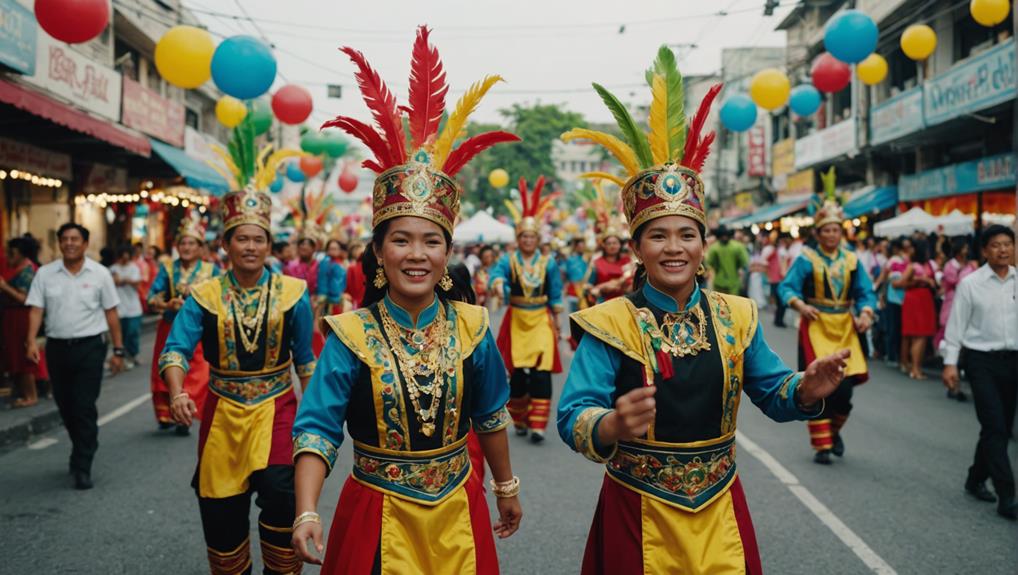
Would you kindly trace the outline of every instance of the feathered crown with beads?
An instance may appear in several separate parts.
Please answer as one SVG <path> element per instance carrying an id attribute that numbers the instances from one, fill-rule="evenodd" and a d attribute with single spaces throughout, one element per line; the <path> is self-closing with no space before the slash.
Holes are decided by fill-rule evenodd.
<path id="1" fill-rule="evenodd" d="M 200 214 L 196 212 L 192 212 L 189 216 L 185 216 L 181 221 L 177 230 L 176 239 L 178 241 L 185 237 L 191 237 L 203 243 L 205 242 L 206 229 L 202 222 Z"/>
<path id="2" fill-rule="evenodd" d="M 818 229 L 826 224 L 833 223 L 841 224 L 845 220 L 840 200 L 836 193 L 836 176 L 835 169 L 832 165 L 827 172 L 821 172 L 821 178 L 823 185 L 823 195 L 817 194 L 811 199 L 810 211 L 814 214 L 814 227 Z"/>
<path id="3" fill-rule="evenodd" d="M 606 180 L 615 182 L 618 178 L 604 178 L 605 174 L 598 172 L 582 173 L 580 177 L 590 180 L 592 184 L 592 189 L 581 191 L 582 206 L 586 211 L 589 218 L 593 220 L 595 232 L 599 242 L 609 237 L 615 237 L 621 240 L 629 235 L 619 214 L 619 200 L 617 192 L 613 193 L 610 198 L 603 188 Z"/>
<path id="4" fill-rule="evenodd" d="M 408 106 L 398 106 L 395 97 L 361 52 L 349 47 L 340 48 L 357 67 L 355 76 L 365 102 L 373 115 L 375 127 L 353 118 L 341 116 L 323 124 L 322 128 L 335 127 L 345 131 L 361 141 L 375 157 L 364 161 L 363 166 L 377 173 L 373 191 L 373 227 L 398 216 L 417 216 L 433 221 L 451 234 L 459 211 L 461 190 L 453 177 L 478 153 L 496 144 L 520 140 L 513 133 L 493 131 L 471 137 L 454 146 L 461 137 L 469 117 L 489 89 L 503 78 L 496 75 L 488 76 L 471 86 L 459 100 L 440 131 L 448 89 L 445 70 L 436 48 L 429 43 L 430 32 L 426 26 L 419 26 L 413 47 L 409 83 Z M 404 117 L 409 130 L 409 142 L 404 129 Z"/>
<path id="5" fill-rule="evenodd" d="M 712 103 L 723 86 L 718 83 L 709 89 L 692 119 L 688 122 L 685 114 L 683 81 L 673 51 L 662 45 L 651 68 L 646 71 L 646 79 L 652 93 L 647 132 L 637 125 L 624 105 L 601 85 L 594 83 L 594 88 L 613 115 L 623 136 L 622 140 L 608 133 L 576 128 L 562 135 L 564 141 L 579 139 L 588 140 L 604 147 L 617 159 L 629 176 L 625 181 L 610 174 L 601 174 L 622 186 L 623 209 L 632 233 L 649 220 L 668 215 L 687 216 L 706 226 L 706 208 L 703 182 L 699 174 L 709 153 L 715 137 L 714 131 L 702 134 Z"/>
<path id="6" fill-rule="evenodd" d="M 297 197 L 291 198 L 288 203 L 297 230 L 299 240 L 310 239 L 320 248 L 325 245 L 326 239 L 325 226 L 329 213 L 335 206 L 335 200 L 332 195 L 327 193 L 324 186 L 316 193 L 306 189 L 303 198 Z"/>
<path id="7" fill-rule="evenodd" d="M 545 182 L 544 176 L 540 176 L 535 183 L 532 191 L 528 191 L 526 179 L 521 177 L 518 186 L 520 197 L 520 207 L 506 198 L 505 203 L 513 218 L 516 228 L 517 235 L 527 232 L 539 233 L 542 219 L 556 197 L 558 193 L 550 194 L 542 198 Z"/>

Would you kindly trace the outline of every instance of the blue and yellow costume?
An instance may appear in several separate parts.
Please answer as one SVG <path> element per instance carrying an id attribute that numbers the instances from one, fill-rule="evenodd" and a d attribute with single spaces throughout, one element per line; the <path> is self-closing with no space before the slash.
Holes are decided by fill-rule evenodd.
<path id="1" fill-rule="evenodd" d="M 441 296 L 453 288 L 443 280 L 434 299 L 415 319 L 386 295 L 358 310 L 324 318 L 329 332 L 321 358 L 303 399 L 293 431 L 294 457 L 320 457 L 331 472 L 346 431 L 353 439 L 353 470 L 343 487 L 326 548 L 322 574 L 497 574 L 498 562 L 480 473 L 473 473 L 467 433 L 502 433 L 511 421 L 505 407 L 508 396 L 505 369 L 489 327 L 487 310 Z M 482 135 L 488 144 L 452 147 L 479 98 L 499 79 L 495 75 L 474 86 L 449 115 L 441 134 L 438 130 L 447 88 L 438 53 L 428 40 L 429 30 L 421 26 L 413 50 L 411 94 L 430 95 L 428 108 L 397 107 L 395 101 L 364 97 L 384 128 L 384 135 L 367 136 L 358 121 L 341 116 L 325 125 L 342 128 L 366 143 L 376 156 L 364 165 L 378 174 L 373 189 L 373 228 L 399 217 L 435 223 L 451 238 L 462 191 L 453 177 L 476 152 L 496 142 L 519 139 L 507 132 Z M 358 66 L 360 81 L 382 83 L 358 51 L 342 48 Z M 372 284 L 381 291 L 388 281 L 380 266 Z M 411 138 L 406 140 L 402 115 L 405 109 Z"/>
<path id="2" fill-rule="evenodd" d="M 754 531 L 737 470 L 735 444 L 737 416 L 743 390 L 769 418 L 782 421 L 811 417 L 796 405 L 796 391 L 803 376 L 786 367 L 764 341 L 755 304 L 749 299 L 700 289 L 695 283 L 684 307 L 646 281 L 637 291 L 571 315 L 571 332 L 579 343 L 558 407 L 558 430 L 565 443 L 591 460 L 606 464 L 606 472 L 581 569 L 584 574 L 617 573 L 761 573 L 761 566 Z M 680 216 L 697 222 L 702 234 L 706 221 L 703 182 L 699 174 L 714 135 L 700 133 L 720 85 L 710 89 L 692 120 L 674 114 L 668 102 L 682 101 L 682 82 L 671 50 L 662 46 L 647 78 L 654 88 L 649 137 L 639 131 L 625 142 L 607 134 L 578 128 L 566 133 L 562 139 L 582 138 L 604 145 L 629 170 L 629 181 L 621 181 L 623 206 L 631 237 L 640 238 L 643 226 L 658 218 Z M 644 436 L 612 445 L 598 443 L 598 426 L 620 396 L 646 385 L 655 385 L 656 416 Z M 613 110 L 621 125 L 630 114 L 622 107 Z"/>
<path id="3" fill-rule="evenodd" d="M 587 308 L 585 292 L 590 270 L 588 261 L 589 257 L 584 251 L 574 252 L 565 261 L 566 296 L 570 304 L 570 313 Z"/>

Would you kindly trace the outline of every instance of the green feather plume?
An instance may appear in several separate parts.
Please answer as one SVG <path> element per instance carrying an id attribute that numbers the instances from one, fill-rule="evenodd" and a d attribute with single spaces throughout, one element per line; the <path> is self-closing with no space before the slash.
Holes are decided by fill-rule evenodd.
<path id="1" fill-rule="evenodd" d="M 656 137 L 667 137 L 668 147 L 668 160 L 678 162 L 684 151 L 687 131 L 684 109 L 684 83 L 673 52 L 666 46 L 661 46 L 652 67 L 646 71 L 646 79 L 651 88 L 654 88 L 653 76 L 658 75 L 663 76 L 665 88 L 665 111 L 664 115 L 666 134 L 655 134 Z M 662 127 L 650 125 L 652 132 Z M 654 93 L 656 99 L 659 94 Z"/>
<path id="2" fill-rule="evenodd" d="M 645 133 L 637 127 L 626 107 L 612 94 L 599 84 L 595 83 L 592 85 L 611 112 L 619 126 L 624 138 L 636 154 L 641 169 L 645 169 L 654 165 L 650 147 Z"/>

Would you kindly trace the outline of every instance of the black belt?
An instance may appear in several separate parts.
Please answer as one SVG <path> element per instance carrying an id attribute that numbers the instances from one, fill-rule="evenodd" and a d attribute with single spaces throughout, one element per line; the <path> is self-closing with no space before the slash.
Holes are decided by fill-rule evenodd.
<path id="1" fill-rule="evenodd" d="M 965 348 L 966 353 L 971 353 L 980 354 L 992 358 L 1005 359 L 1018 358 L 1018 350 L 1002 350 L 982 351 L 969 348 Z"/>
<path id="2" fill-rule="evenodd" d="M 70 338 L 66 339 L 58 338 L 54 338 L 46 337 L 47 344 L 66 345 L 68 346 L 87 343 L 91 343 L 98 338 L 102 338 L 103 334 L 100 333 L 95 335 L 77 338 Z"/>

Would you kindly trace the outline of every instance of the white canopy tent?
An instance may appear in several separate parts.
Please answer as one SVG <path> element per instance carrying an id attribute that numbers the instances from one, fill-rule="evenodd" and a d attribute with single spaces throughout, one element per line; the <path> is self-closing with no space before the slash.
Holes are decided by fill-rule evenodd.
<path id="1" fill-rule="evenodd" d="M 914 207 L 903 214 L 891 219 L 876 223 L 874 227 L 874 235 L 880 237 L 891 238 L 909 234 L 919 231 L 929 233 L 938 230 L 938 219 L 918 207 Z"/>
<path id="2" fill-rule="evenodd" d="M 516 236 L 514 227 L 500 222 L 481 209 L 468 219 L 457 226 L 454 230 L 453 241 L 457 243 L 507 243 L 515 241 Z"/>
<path id="3" fill-rule="evenodd" d="M 974 216 L 963 213 L 956 209 L 946 215 L 936 218 L 937 227 L 937 231 L 947 236 L 955 236 L 972 234 L 974 231 Z"/>

